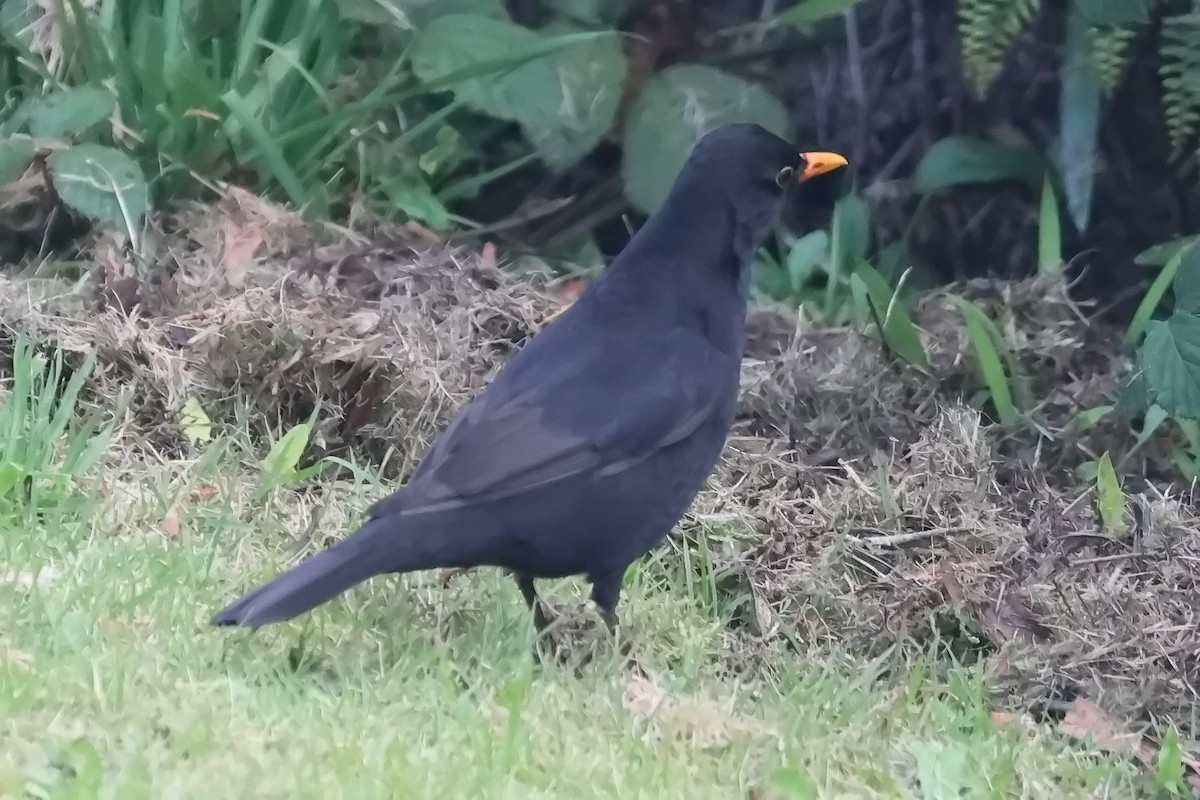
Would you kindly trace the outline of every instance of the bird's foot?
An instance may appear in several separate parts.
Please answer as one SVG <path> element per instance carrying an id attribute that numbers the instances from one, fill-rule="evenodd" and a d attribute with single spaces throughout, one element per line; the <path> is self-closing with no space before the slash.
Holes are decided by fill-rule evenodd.
<path id="1" fill-rule="evenodd" d="M 626 666 L 636 666 L 632 643 L 623 631 L 611 625 L 597 625 L 585 615 L 576 616 L 556 615 L 553 621 L 540 630 L 535 647 L 535 655 L 544 663 L 552 661 L 562 666 L 572 666 L 579 670 L 596 660 L 617 652 Z"/>

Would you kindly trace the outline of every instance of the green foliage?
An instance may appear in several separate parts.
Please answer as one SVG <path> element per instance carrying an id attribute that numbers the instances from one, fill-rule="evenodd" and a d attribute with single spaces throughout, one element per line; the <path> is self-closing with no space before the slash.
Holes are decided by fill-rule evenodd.
<path id="1" fill-rule="evenodd" d="M 808 25 L 840 14 L 857 4 L 861 0 L 801 0 L 795 6 L 779 14 L 776 18 L 776 22 L 797 26 Z"/>
<path id="2" fill-rule="evenodd" d="M 1087 44 L 1086 58 L 1097 79 L 1105 92 L 1110 94 L 1116 89 L 1124 75 L 1128 63 L 1130 46 L 1139 31 L 1136 27 L 1124 25 L 1096 25 L 1086 30 Z"/>
<path id="3" fill-rule="evenodd" d="M 1194 251 L 1180 250 L 1170 257 L 1143 297 L 1131 320 L 1124 337 L 1127 344 L 1136 344 L 1145 332 L 1147 326 L 1170 286 L 1174 282 L 1185 253 Z"/>
<path id="4" fill-rule="evenodd" d="M 259 468 L 261 481 L 258 494 L 260 498 L 276 488 L 297 484 L 316 476 L 327 465 L 324 459 L 301 469 L 299 464 L 308 446 L 313 430 L 313 422 L 309 421 L 295 425 L 273 443 L 268 453 L 259 463 Z"/>
<path id="5" fill-rule="evenodd" d="M 928 369 L 929 363 L 919 333 L 901 299 L 899 291 L 891 288 L 881 274 L 864 261 L 860 260 L 851 281 L 867 296 L 872 316 L 883 341 L 888 350 L 911 365 L 924 369 Z"/>
<path id="6" fill-rule="evenodd" d="M 1020 32 L 1033 18 L 1040 8 L 1041 0 L 958 0 L 959 31 L 963 68 L 969 82 L 978 94 L 984 94 L 999 73 L 1004 59 Z"/>
<path id="7" fill-rule="evenodd" d="M 1088 23 L 1077 7 L 1073 7 L 1068 18 L 1068 30 L 1062 67 L 1059 106 L 1060 125 L 1057 146 L 1054 150 L 1054 158 L 1063 187 L 1067 207 L 1078 231 L 1085 231 L 1090 214 L 1094 186 L 1097 143 L 1102 93 L 1101 83 L 1088 64 Z"/>
<path id="8" fill-rule="evenodd" d="M 204 181 L 235 178 L 321 216 L 345 209 L 341 198 L 353 191 L 376 209 L 392 211 L 439 231 L 456 223 L 450 205 L 536 158 L 555 172 L 569 168 L 612 135 L 630 69 L 624 39 L 614 28 L 629 0 L 556 0 L 542 4 L 538 29 L 515 24 L 499 0 L 217 0 L 211 3 L 156 0 L 83 7 L 63 17 L 46 16 L 38 0 L 6 0 L 0 28 L 28 66 L 19 95 L 47 98 L 23 113 L 34 137 L 82 137 L 99 146 L 117 146 L 138 164 L 152 202 L 196 193 Z M 778 101 L 762 88 L 711 67 L 679 64 L 651 77 L 629 107 L 624 129 L 626 194 L 643 211 L 655 208 L 697 137 L 723 122 L 749 120 L 786 135 L 789 119 Z M 32 159 L 24 146 L 0 148 L 0 176 L 19 175 Z M 93 216 L 101 208 L 110 225 L 119 222 L 113 197 L 80 201 Z M 810 13 L 834 14 L 851 2 L 807 2 Z M 509 123 L 516 123 L 524 140 L 513 141 Z M 128 170 L 92 160 L 117 175 Z M 73 185 L 96 186 L 91 174 Z"/>
<path id="9" fill-rule="evenodd" d="M 0 511 L 11 512 L 20 507 L 35 511 L 59 504 L 71 493 L 75 481 L 87 475 L 101 460 L 113 435 L 114 422 L 95 411 L 81 415 L 79 405 L 81 394 L 95 364 L 95 353 L 90 351 L 76 368 L 68 368 L 63 352 L 56 349 L 47 356 L 37 352 L 28 340 L 20 337 L 13 346 L 11 380 L 4 391 L 0 387 Z M 114 419 L 122 415 L 128 398 L 116 398 Z"/>
<path id="10" fill-rule="evenodd" d="M 1170 16 L 1163 19 L 1160 75 L 1163 87 L 1163 103 L 1167 127 L 1172 146 L 1176 153 L 1182 153 L 1185 145 L 1195 134 L 1200 124 L 1200 11 Z"/>
<path id="11" fill-rule="evenodd" d="M 140 166 L 121 149 L 98 143 L 76 140 L 86 137 L 111 116 L 117 105 L 112 93 L 101 87 L 88 85 L 30 97 L 20 106 L 7 126 L 11 135 L 0 144 L 0 186 L 18 179 L 32 161 L 44 162 L 55 192 L 68 208 L 102 225 L 125 231 L 136 244 L 149 201 L 148 184 Z"/>
<path id="12" fill-rule="evenodd" d="M 61 139 L 78 136 L 109 117 L 116 108 L 116 101 L 111 92 L 99 86 L 81 86 L 76 88 L 59 91 L 40 97 L 31 98 L 23 112 L 31 136 L 44 139 Z"/>
<path id="13" fill-rule="evenodd" d="M 1044 160 L 1036 153 L 1027 149 L 1004 145 L 974 136 L 958 135 L 943 138 L 928 149 L 917 166 L 913 178 L 913 187 L 918 193 L 927 194 L 959 185 L 1008 180 L 1017 180 L 1036 187 L 1043 183 L 1046 172 Z"/>
<path id="14" fill-rule="evenodd" d="M 1061 275 L 1063 267 L 1062 238 L 1057 199 L 1052 183 L 1047 179 L 1044 183 L 1039 211 L 1038 240 L 1038 274 L 1045 276 L 1056 276 Z"/>
<path id="15" fill-rule="evenodd" d="M 60 198 L 69 206 L 97 221 L 119 226 L 128 231 L 134 239 L 149 206 L 149 199 L 146 181 L 139 166 L 119 149 L 86 143 L 53 152 L 46 161 L 53 185 Z"/>
<path id="16" fill-rule="evenodd" d="M 707 132 L 723 124 L 742 121 L 754 122 L 786 138 L 789 126 L 787 114 L 781 103 L 761 87 L 708 66 L 684 64 L 668 68 L 649 80 L 630 108 L 625 135 L 625 155 L 622 168 L 627 196 L 636 207 L 649 214 L 661 204 L 694 143 Z"/>
<path id="17" fill-rule="evenodd" d="M 24 137 L 19 138 L 11 137 L 0 141 L 0 186 L 18 180 L 23 174 L 36 155 L 37 149 L 32 140 Z"/>
<path id="18" fill-rule="evenodd" d="M 555 31 L 565 31 L 558 37 L 549 37 L 506 20 L 474 15 L 446 15 L 436 19 L 417 36 L 412 63 L 417 78 L 428 84 L 491 61 L 523 59 L 510 69 L 494 70 L 455 82 L 453 92 L 467 105 L 494 118 L 517 122 L 545 161 L 555 167 L 567 167 L 593 148 L 612 124 L 628 65 L 616 33 L 597 35 L 556 27 Z"/>
<path id="19" fill-rule="evenodd" d="M 1119 478 L 1114 468 L 1110 454 L 1106 451 L 1099 459 L 1095 479 L 1096 505 L 1104 530 L 1112 536 L 1122 536 L 1128 532 L 1126 500 Z"/>
<path id="20" fill-rule="evenodd" d="M 1008 427 L 1015 426 L 1021 418 L 1014 398 L 1012 378 L 1016 374 L 1014 360 L 1003 337 L 995 325 L 979 307 L 965 298 L 950 294 L 950 299 L 959 309 L 963 316 L 968 336 L 975 354 L 978 366 L 989 396 L 1001 423 Z M 1004 368 L 1007 360 L 1009 369 Z"/>
<path id="21" fill-rule="evenodd" d="M 1200 244 L 1191 242 L 1176 248 L 1142 300 L 1125 335 L 1126 343 L 1136 346 L 1136 370 L 1118 399 L 1117 410 L 1128 419 L 1144 414 L 1145 421 L 1134 450 L 1138 449 L 1161 428 L 1177 435 L 1167 442 L 1169 457 L 1183 474 L 1193 477 L 1200 475 L 1200 368 Z M 1165 319 L 1153 319 L 1169 287 L 1173 291 L 1173 309 Z"/>
<path id="22" fill-rule="evenodd" d="M 1177 311 L 1166 320 L 1156 320 L 1148 323 L 1145 338 L 1139 354 L 1139 364 L 1148 382 L 1153 400 L 1172 414 L 1193 418 L 1200 417 L 1200 316 L 1184 311 Z"/>
<path id="23" fill-rule="evenodd" d="M 1185 753 L 1176 726 L 1170 725 L 1163 736 L 1155 756 L 1153 777 L 1155 785 L 1166 794 L 1177 797 L 1194 796 L 1190 785 L 1188 772 L 1185 762 Z"/>

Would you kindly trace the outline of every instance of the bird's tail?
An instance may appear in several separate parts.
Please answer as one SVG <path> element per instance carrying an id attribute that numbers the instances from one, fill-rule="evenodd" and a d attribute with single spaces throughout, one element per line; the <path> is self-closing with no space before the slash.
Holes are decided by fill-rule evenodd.
<path id="1" fill-rule="evenodd" d="M 412 535 L 405 531 L 397 531 L 395 518 L 383 517 L 371 520 L 349 537 L 304 561 L 266 584 L 234 601 L 211 618 L 212 625 L 239 625 L 255 627 L 292 618 L 312 609 L 371 577 L 388 572 L 402 572 L 444 566 L 445 555 L 455 550 L 435 532 L 430 536 Z M 466 555 L 455 551 L 456 556 Z"/>

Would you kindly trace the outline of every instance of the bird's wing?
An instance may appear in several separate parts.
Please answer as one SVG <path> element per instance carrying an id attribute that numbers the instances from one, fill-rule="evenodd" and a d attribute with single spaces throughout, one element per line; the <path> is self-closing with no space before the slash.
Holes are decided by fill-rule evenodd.
<path id="1" fill-rule="evenodd" d="M 405 508 L 428 510 L 457 506 L 479 500 L 507 497 L 588 471 L 613 475 L 693 433 L 729 391 L 728 382 L 737 378 L 729 368 L 731 356 L 716 349 L 698 334 L 677 330 L 658 343 L 644 342 L 632 361 L 618 354 L 625 349 L 601 344 L 546 380 L 521 391 L 491 395 L 486 391 L 469 404 L 442 434 L 407 485 Z"/>

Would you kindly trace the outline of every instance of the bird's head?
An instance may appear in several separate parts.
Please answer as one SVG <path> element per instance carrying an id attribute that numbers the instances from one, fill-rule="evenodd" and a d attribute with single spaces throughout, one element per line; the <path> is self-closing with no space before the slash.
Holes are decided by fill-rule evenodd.
<path id="1" fill-rule="evenodd" d="M 684 206 L 694 207 L 685 198 L 691 198 L 693 202 L 726 204 L 736 223 L 735 246 L 744 260 L 749 258 L 764 238 L 791 188 L 803 190 L 808 181 L 846 165 L 848 160 L 834 152 L 802 152 L 785 140 L 755 124 L 738 123 L 721 126 L 704 135 L 696 144 L 672 190 Z"/>
<path id="2" fill-rule="evenodd" d="M 726 124 L 708 133 L 698 141 L 684 169 L 730 198 L 735 204 L 748 208 L 763 207 L 774 213 L 790 188 L 803 187 L 807 181 L 847 165 L 847 160 L 837 153 L 816 151 L 802 152 L 785 140 L 757 125 L 750 123 Z"/>

